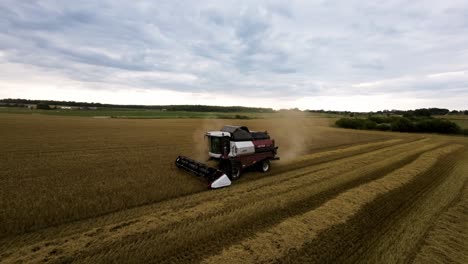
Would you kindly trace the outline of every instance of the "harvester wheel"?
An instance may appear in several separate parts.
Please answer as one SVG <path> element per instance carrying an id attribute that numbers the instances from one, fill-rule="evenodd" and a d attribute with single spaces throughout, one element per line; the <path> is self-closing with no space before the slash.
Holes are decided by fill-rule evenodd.
<path id="1" fill-rule="evenodd" d="M 241 171 L 240 166 L 236 165 L 233 164 L 231 170 L 231 180 L 235 180 L 239 179 L 241 175 Z"/>
<path id="2" fill-rule="evenodd" d="M 268 172 L 270 169 L 270 162 L 269 160 L 265 160 L 261 162 L 260 167 L 260 171 L 263 172 Z"/>

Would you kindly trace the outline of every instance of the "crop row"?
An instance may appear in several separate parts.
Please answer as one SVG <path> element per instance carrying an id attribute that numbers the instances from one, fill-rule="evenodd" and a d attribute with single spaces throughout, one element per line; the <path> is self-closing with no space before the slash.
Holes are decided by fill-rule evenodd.
<path id="1" fill-rule="evenodd" d="M 225 250 L 221 253 L 205 260 L 204 263 L 224 263 L 235 260 L 240 263 L 261 263 L 273 261 L 285 255 L 292 249 L 299 249 L 308 241 L 315 239 L 319 233 L 335 225 L 345 223 L 365 205 L 371 202 L 379 196 L 396 189 L 410 182 L 412 179 L 430 169 L 437 161 L 441 157 L 456 150 L 462 146 L 451 145 L 446 147 L 440 148 L 429 152 L 422 155 L 412 163 L 398 169 L 382 178 L 349 190 L 330 200 L 318 208 L 299 216 L 289 218 L 275 226 L 258 233 L 252 238 L 247 239 L 240 243 L 232 246 Z"/>

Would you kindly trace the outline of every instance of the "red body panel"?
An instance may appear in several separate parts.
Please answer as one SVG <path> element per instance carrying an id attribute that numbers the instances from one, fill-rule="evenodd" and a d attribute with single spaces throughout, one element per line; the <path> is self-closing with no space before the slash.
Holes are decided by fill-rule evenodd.
<path id="1" fill-rule="evenodd" d="M 269 148 L 274 146 L 274 144 L 273 140 L 269 139 L 265 139 L 261 140 L 254 140 L 252 141 L 256 149 L 259 148 Z"/>
<path id="2" fill-rule="evenodd" d="M 276 155 L 272 152 L 265 152 L 261 153 L 255 153 L 250 155 L 246 155 L 240 156 L 233 158 L 232 159 L 241 163 L 243 168 L 254 165 L 255 164 L 266 159 L 273 159 L 275 156 Z"/>

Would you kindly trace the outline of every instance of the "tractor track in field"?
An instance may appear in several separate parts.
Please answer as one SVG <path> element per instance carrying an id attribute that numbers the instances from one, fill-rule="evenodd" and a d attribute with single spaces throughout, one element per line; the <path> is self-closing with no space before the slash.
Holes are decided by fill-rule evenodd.
<path id="1" fill-rule="evenodd" d="M 411 141 L 388 141 L 364 144 L 367 152 L 349 146 L 348 151 L 326 152 L 312 155 L 308 162 L 315 164 L 277 175 L 239 183 L 231 188 L 194 194 L 167 201 L 159 205 L 150 205 L 134 217 L 125 217 L 111 224 L 95 225 L 56 239 L 43 240 L 39 239 L 34 243 L 18 243 L 18 247 L 5 253 L 0 246 L 0 257 L 28 261 L 52 261 L 64 262 L 74 260 L 80 262 L 98 262 L 121 261 L 129 262 L 133 259 L 145 262 L 170 263 L 179 262 L 196 262 L 220 253 L 225 248 L 245 240 L 255 234 L 276 225 L 283 220 L 311 211 L 346 191 L 379 179 L 396 170 L 411 163 L 424 153 L 440 148 L 441 142 L 436 143 L 426 139 Z M 397 193 L 403 194 L 405 186 L 399 189 L 383 195 L 367 206 L 371 208 L 375 204 L 384 204 L 398 198 Z M 280 258 L 280 263 L 300 259 L 313 253 L 305 251 L 308 246 Z M 339 227 L 334 227 L 320 235 L 327 246 L 332 246 L 333 236 L 327 239 L 326 235 Z M 349 221 L 354 229 L 362 227 L 352 221 L 364 217 L 359 213 Z M 429 173 L 433 176 L 439 172 L 448 173 L 447 167 L 437 171 Z M 415 181 L 406 185 L 415 187 L 413 183 L 423 177 L 417 177 Z M 387 217 L 391 209 L 382 209 Z M 348 256 L 344 251 L 341 256 Z"/>
<path id="2" fill-rule="evenodd" d="M 381 240 L 388 240 L 388 234 L 399 222 L 404 221 L 407 216 L 417 204 L 426 201 L 427 196 L 444 181 L 446 176 L 454 169 L 457 164 L 464 162 L 460 159 L 454 159 L 450 156 L 445 156 L 437 162 L 433 169 L 417 177 L 408 184 L 379 197 L 371 203 L 365 206 L 352 218 L 345 223 L 330 228 L 319 234 L 316 239 L 306 244 L 299 250 L 291 250 L 288 255 L 276 261 L 276 263 L 299 263 L 303 262 L 314 263 L 380 263 L 387 261 L 393 262 L 381 256 L 382 252 L 375 252 L 375 245 Z M 402 258 L 394 262 L 404 263 L 412 256 L 397 254 L 393 255 Z M 417 241 L 413 242 L 413 247 L 417 246 Z M 406 250 L 412 252 L 413 248 Z"/>

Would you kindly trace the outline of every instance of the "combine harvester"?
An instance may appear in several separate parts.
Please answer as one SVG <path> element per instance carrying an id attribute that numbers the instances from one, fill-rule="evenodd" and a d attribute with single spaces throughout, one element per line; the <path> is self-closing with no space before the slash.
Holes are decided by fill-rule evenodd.
<path id="1" fill-rule="evenodd" d="M 219 188 L 231 185 L 231 181 L 236 180 L 240 177 L 242 170 L 255 165 L 260 171 L 265 172 L 270 171 L 270 160 L 280 160 L 276 156 L 278 147 L 275 145 L 275 141 L 271 139 L 267 132 L 258 132 L 250 131 L 246 126 L 225 126 L 219 131 L 213 131 L 207 132 L 205 136 L 208 138 L 209 150 L 209 158 L 218 161 L 218 168 L 209 167 L 205 164 L 183 156 L 178 156 L 175 162 L 176 166 L 208 180 L 210 188 Z"/>

